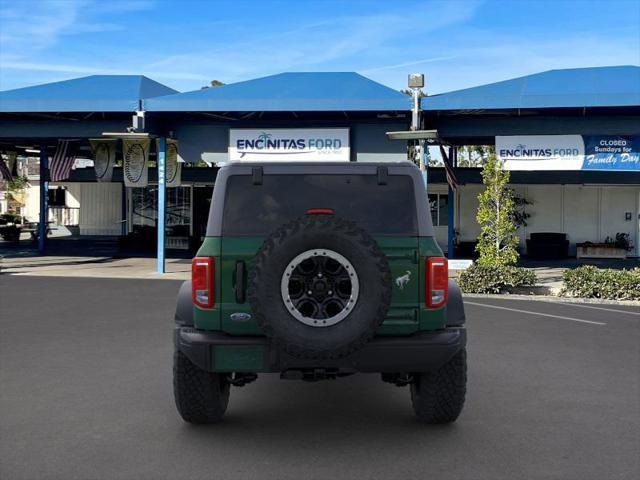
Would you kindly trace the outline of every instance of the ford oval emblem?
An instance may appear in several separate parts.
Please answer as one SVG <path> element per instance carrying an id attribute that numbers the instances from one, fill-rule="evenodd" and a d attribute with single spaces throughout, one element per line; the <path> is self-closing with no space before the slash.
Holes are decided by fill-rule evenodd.
<path id="1" fill-rule="evenodd" d="M 245 322 L 251 319 L 251 314 L 244 312 L 238 312 L 230 314 L 230 318 L 231 320 L 237 322 Z"/>

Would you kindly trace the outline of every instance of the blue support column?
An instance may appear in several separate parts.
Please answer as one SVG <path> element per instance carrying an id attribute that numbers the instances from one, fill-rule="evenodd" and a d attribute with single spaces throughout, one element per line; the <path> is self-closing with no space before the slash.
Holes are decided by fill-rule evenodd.
<path id="1" fill-rule="evenodd" d="M 157 273 L 165 273 L 165 227 L 166 205 L 166 138 L 162 137 L 159 140 L 159 145 L 157 155 L 158 189 L 157 233 Z"/>
<path id="2" fill-rule="evenodd" d="M 448 187 L 448 232 L 447 255 L 449 259 L 454 259 L 454 245 L 455 223 L 454 217 L 455 213 L 454 202 L 455 202 L 454 195 L 454 191 L 450 184 Z M 451 147 L 449 153 L 449 159 L 451 163 L 451 167 L 454 168 L 457 164 L 457 152 L 456 147 Z"/>
<path id="3" fill-rule="evenodd" d="M 46 148 L 46 144 L 41 144 L 40 149 L 39 184 L 40 184 L 40 206 L 38 232 L 38 249 L 40 254 L 45 254 L 46 249 L 48 218 L 48 179 L 49 173 L 48 158 Z"/>

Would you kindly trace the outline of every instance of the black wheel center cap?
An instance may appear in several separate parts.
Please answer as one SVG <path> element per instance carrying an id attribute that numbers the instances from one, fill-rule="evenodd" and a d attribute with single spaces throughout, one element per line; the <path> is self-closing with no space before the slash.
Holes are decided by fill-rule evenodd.
<path id="1" fill-rule="evenodd" d="M 315 295 L 319 295 L 321 296 L 326 294 L 328 290 L 328 286 L 326 281 L 324 279 L 322 280 L 317 280 L 313 282 L 313 290 Z"/>

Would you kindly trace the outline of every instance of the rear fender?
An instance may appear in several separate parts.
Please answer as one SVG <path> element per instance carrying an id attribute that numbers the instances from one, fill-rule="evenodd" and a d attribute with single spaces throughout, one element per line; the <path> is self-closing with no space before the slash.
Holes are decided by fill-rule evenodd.
<path id="1" fill-rule="evenodd" d="M 187 326 L 194 326 L 193 315 L 192 290 L 191 283 L 191 279 L 182 283 L 178 295 L 175 316 L 175 322 L 180 325 Z"/>
<path id="2" fill-rule="evenodd" d="M 449 279 L 448 286 L 447 318 L 446 325 L 450 327 L 453 326 L 461 326 L 465 324 L 466 319 L 464 310 L 464 306 L 462 298 L 462 293 L 459 287 L 455 281 Z"/>

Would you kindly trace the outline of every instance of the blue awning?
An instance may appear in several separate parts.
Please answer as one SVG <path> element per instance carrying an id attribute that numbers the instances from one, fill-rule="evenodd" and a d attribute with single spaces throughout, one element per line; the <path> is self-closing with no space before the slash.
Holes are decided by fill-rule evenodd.
<path id="1" fill-rule="evenodd" d="M 144 101 L 145 110 L 152 112 L 175 112 L 180 111 L 199 112 L 305 111 L 406 111 L 411 109 L 411 98 L 398 91 L 373 81 L 354 72 L 305 72 L 303 73 L 284 73 L 222 86 L 155 98 Z"/>
<path id="2" fill-rule="evenodd" d="M 142 99 L 177 93 L 176 90 L 141 75 L 95 75 L 85 77 L 5 91 L 0 92 L 0 112 L 22 113 L 37 112 L 130 112 L 138 110 Z"/>
<path id="3" fill-rule="evenodd" d="M 640 106 L 640 66 L 613 66 L 611 67 L 600 67 L 554 70 L 476 87 L 426 97 L 422 98 L 422 108 L 427 111 L 453 110 L 529 109 Z"/>

